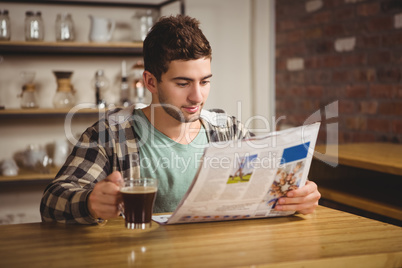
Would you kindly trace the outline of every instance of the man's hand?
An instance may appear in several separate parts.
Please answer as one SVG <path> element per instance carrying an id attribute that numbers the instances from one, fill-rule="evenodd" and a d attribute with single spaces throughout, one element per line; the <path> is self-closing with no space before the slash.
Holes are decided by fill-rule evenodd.
<path id="1" fill-rule="evenodd" d="M 318 201 L 322 195 L 319 192 L 315 183 L 311 181 L 307 181 L 305 186 L 295 190 L 293 190 L 287 193 L 286 197 L 280 198 L 276 206 L 275 205 L 275 210 L 280 211 L 296 211 L 302 214 L 308 214 L 313 213 L 315 209 L 318 205 Z"/>
<path id="2" fill-rule="evenodd" d="M 103 180 L 95 184 L 95 186 L 93 190 L 89 196 L 87 206 L 90 213 L 94 218 L 101 218 L 105 220 L 117 217 L 119 215 L 118 204 L 119 202 L 118 197 L 120 186 L 123 182 L 122 176 L 120 172 L 115 171 Z"/>

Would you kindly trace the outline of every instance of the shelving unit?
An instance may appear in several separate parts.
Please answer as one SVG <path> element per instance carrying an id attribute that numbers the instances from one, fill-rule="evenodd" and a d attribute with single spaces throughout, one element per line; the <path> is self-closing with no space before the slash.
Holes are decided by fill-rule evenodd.
<path id="1" fill-rule="evenodd" d="M 184 13 L 184 0 L 115 0 L 117 1 L 111 0 L 99 0 L 97 1 L 85 0 L 29 0 L 0 0 L 0 2 L 30 3 L 37 3 L 55 5 L 67 5 L 98 6 L 122 7 L 133 8 L 152 8 L 159 9 L 164 6 L 176 2 L 180 2 L 181 8 L 181 13 L 185 14 Z"/>
<path id="2" fill-rule="evenodd" d="M 46 108 L 38 108 L 36 109 L 8 109 L 0 110 L 0 118 L 5 118 L 5 117 L 9 118 L 11 116 L 15 117 L 24 116 L 64 116 L 68 114 L 68 113 L 72 110 L 68 108 L 64 109 Z M 84 115 L 93 116 L 106 113 L 106 109 L 87 108 L 83 108 L 73 114 L 78 115 Z"/>
<path id="3" fill-rule="evenodd" d="M 20 169 L 18 175 L 16 176 L 0 176 L 0 182 L 11 182 L 32 181 L 49 181 L 54 179 L 58 171 L 58 168 L 51 168 L 49 173 L 36 173 L 29 170 Z"/>
<path id="4" fill-rule="evenodd" d="M 84 41 L 62 42 L 47 41 L 37 42 L 20 41 L 12 40 L 10 41 L 0 41 L 0 56 L 21 56 L 28 62 L 33 58 L 37 58 L 37 56 L 44 56 L 43 60 L 52 59 L 59 56 L 61 60 L 71 56 L 76 56 L 84 58 L 101 56 L 112 57 L 125 57 L 142 56 L 142 42 L 124 42 L 118 41 L 101 43 Z M 117 7 L 128 9 L 144 8 L 158 10 L 173 3 L 180 3 L 180 12 L 184 15 L 184 0 L 118 0 L 114 1 L 106 0 L 95 1 L 87 0 L 15 0 L 11 1 L 4 0 L 0 0 L 0 3 L 21 3 L 26 4 L 28 10 L 30 4 L 44 4 L 53 6 L 64 5 L 79 6 L 90 10 L 93 7 Z M 42 120 L 48 122 L 57 123 L 65 116 L 73 112 L 69 109 L 40 108 L 36 109 L 13 109 L 7 108 L 0 111 L 0 120 L 13 127 L 17 127 L 20 121 L 25 123 L 31 119 L 38 121 L 40 126 Z M 14 177 L 10 177 L 0 176 L 0 182 L 7 181 L 18 181 L 50 179 L 55 176 L 56 171 L 46 174 L 32 174 L 32 171 L 26 170 L 21 170 L 21 175 Z M 87 108 L 79 109 L 73 111 L 75 117 L 86 118 L 92 122 L 93 118 L 100 117 L 105 113 L 106 109 Z"/>
<path id="5" fill-rule="evenodd" d="M 142 55 L 142 42 L 125 42 L 95 43 L 73 42 L 37 42 L 15 41 L 0 41 L 0 50 L 2 53 L 13 54 L 43 54 L 66 55 L 77 54 L 94 55 L 99 54 L 111 56 L 126 55 Z"/>
<path id="6" fill-rule="evenodd" d="M 0 120 L 5 119 L 16 118 L 14 119 L 23 118 L 39 118 L 64 117 L 69 114 L 70 114 L 72 110 L 68 108 L 63 109 L 47 108 L 39 108 L 35 109 L 8 109 L 0 110 Z M 0 176 L 0 183 L 5 182 L 13 182 L 36 181 L 45 181 L 54 179 L 60 167 L 53 167 L 49 169 L 49 173 L 37 173 L 31 170 L 20 168 L 17 176 Z M 99 117 L 103 116 L 107 109 L 88 108 L 84 108 L 74 112 L 74 116 Z"/>
<path id="7" fill-rule="evenodd" d="M 74 71 L 72 85 L 78 94 L 77 103 L 88 102 L 95 103 L 88 98 L 93 91 L 91 81 L 96 70 L 103 69 L 111 84 L 115 82 L 116 74 L 113 69 L 120 70 L 122 59 L 127 60 L 127 67 L 131 66 L 138 58 L 142 57 L 142 42 L 131 42 L 129 35 L 129 20 L 136 8 L 160 10 L 165 6 L 168 13 L 174 8 L 174 12 L 178 12 L 176 3 L 180 3 L 181 13 L 184 14 L 184 0 L 60 0 L 0 0 L 1 9 L 9 9 L 13 27 L 11 41 L 0 41 L 0 61 L 3 74 L 0 78 L 0 91 L 5 89 L 0 97 L 5 97 L 1 104 L 7 107 L 0 111 L 0 135 L 2 139 L 1 147 L 3 152 L 0 160 L 14 157 L 16 153 L 22 152 L 30 144 L 37 144 L 43 146 L 49 145 L 58 139 L 66 139 L 65 124 L 65 116 L 73 114 L 70 130 L 72 135 L 79 135 L 88 127 L 97 121 L 107 110 L 92 108 L 85 108 L 74 110 L 49 108 L 27 109 L 18 109 L 19 103 L 16 99 L 17 94 L 21 92 L 21 82 L 18 74 L 22 71 L 36 71 L 36 77 L 34 82 L 37 86 L 39 98 L 47 100 L 39 103 L 40 107 L 51 107 L 51 99 L 55 93 L 55 81 L 51 70 L 65 70 Z M 41 173 L 21 168 L 16 176 L 0 176 L 0 210 L 0 223 L 11 216 L 18 220 L 22 214 L 25 222 L 40 221 L 39 206 L 43 191 L 48 183 L 55 178 L 59 168 L 54 167 L 50 169 L 48 173 Z M 72 42 L 56 42 L 52 34 L 45 34 L 45 42 L 30 42 L 22 41 L 24 37 L 23 24 L 25 11 L 33 9 L 42 12 L 46 32 L 53 31 L 56 14 L 60 12 L 68 12 L 72 14 L 77 30 L 76 40 Z M 109 17 L 110 12 L 115 12 L 110 17 L 121 23 L 120 27 L 110 42 L 102 43 L 89 42 L 86 37 L 89 32 L 87 14 Z M 166 6 L 173 2 L 174 6 Z M 51 148 L 48 153 L 52 153 Z"/>

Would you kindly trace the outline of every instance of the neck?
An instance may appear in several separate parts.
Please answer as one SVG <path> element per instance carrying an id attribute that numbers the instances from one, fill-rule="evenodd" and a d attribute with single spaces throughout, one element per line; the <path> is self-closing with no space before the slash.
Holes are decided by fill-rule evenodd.
<path id="1" fill-rule="evenodd" d="M 151 105 L 142 110 L 149 121 L 153 126 L 155 128 L 162 133 L 174 141 L 178 143 L 185 144 L 189 144 L 196 137 L 200 130 L 201 126 L 200 119 L 193 122 L 181 122 L 175 119 L 166 113 L 162 107 L 155 107 Z"/>

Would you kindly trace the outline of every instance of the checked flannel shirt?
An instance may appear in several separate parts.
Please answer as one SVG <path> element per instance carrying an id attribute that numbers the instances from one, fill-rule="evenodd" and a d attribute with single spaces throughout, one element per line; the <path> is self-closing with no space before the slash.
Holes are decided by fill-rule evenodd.
<path id="1" fill-rule="evenodd" d="M 95 184 L 104 179 L 115 170 L 120 171 L 124 177 L 139 177 L 140 173 L 138 144 L 142 139 L 134 132 L 133 123 L 134 117 L 132 106 L 124 109 L 118 109 L 109 112 L 101 119 L 85 131 L 55 178 L 45 189 L 40 206 L 42 221 L 55 221 L 66 223 L 93 224 L 97 222 L 90 214 L 87 207 L 87 199 Z M 200 119 L 206 130 L 208 141 L 212 142 L 242 139 L 251 135 L 235 117 L 228 116 L 221 110 L 203 110 Z"/>

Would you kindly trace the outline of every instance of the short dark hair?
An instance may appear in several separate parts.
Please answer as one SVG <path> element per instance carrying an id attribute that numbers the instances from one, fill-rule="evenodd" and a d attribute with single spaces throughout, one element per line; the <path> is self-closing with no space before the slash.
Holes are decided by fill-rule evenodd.
<path id="1" fill-rule="evenodd" d="M 151 29 L 143 43 L 144 65 L 144 69 L 153 74 L 160 83 L 162 74 L 167 72 L 171 61 L 176 60 L 191 60 L 203 58 L 212 58 L 212 50 L 208 41 L 199 27 L 199 21 L 188 16 L 178 15 L 177 16 L 163 17 L 159 19 Z"/>

